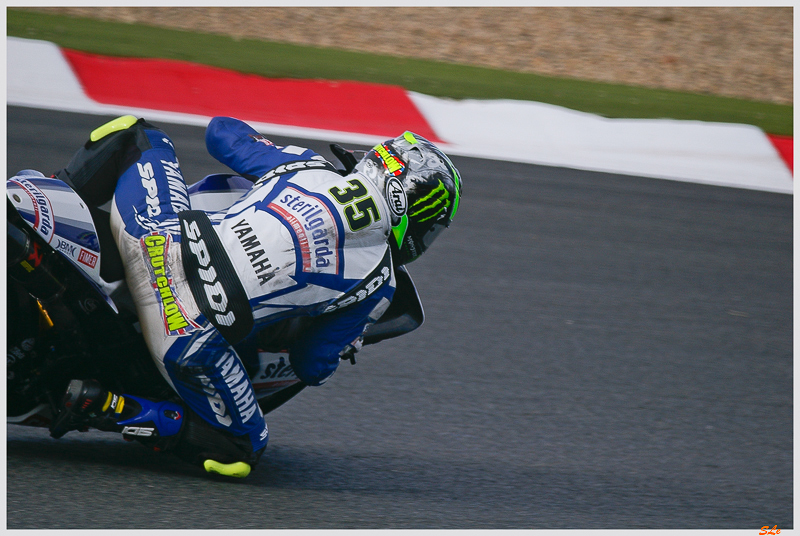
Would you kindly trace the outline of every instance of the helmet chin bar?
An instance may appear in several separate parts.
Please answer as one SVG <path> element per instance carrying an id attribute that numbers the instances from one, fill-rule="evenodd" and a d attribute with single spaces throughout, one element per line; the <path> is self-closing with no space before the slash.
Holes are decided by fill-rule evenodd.
<path id="1" fill-rule="evenodd" d="M 396 225 L 392 227 L 392 232 L 395 238 L 398 248 L 401 248 L 408 226 L 408 216 L 405 214 L 400 218 L 400 222 Z"/>

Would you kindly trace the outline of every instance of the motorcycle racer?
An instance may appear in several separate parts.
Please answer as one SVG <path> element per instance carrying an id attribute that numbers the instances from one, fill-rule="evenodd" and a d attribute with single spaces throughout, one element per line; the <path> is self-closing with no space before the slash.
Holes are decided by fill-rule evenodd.
<path id="1" fill-rule="evenodd" d="M 50 432 L 55 437 L 84 426 L 116 431 L 152 421 L 172 439 L 155 443 L 213 471 L 226 472 L 219 464 L 245 464 L 227 473 L 243 477 L 258 460 L 268 442 L 268 429 L 248 375 L 247 357 L 239 348 L 259 333 L 287 319 L 305 317 L 302 335 L 291 340 L 288 359 L 295 374 L 305 385 L 320 386 L 332 376 L 341 361 L 359 350 L 365 330 L 387 310 L 395 292 L 395 268 L 417 259 L 456 215 L 461 193 L 461 177 L 451 161 L 433 144 L 410 131 L 374 147 L 345 175 L 320 155 L 303 147 L 275 145 L 244 122 L 228 117 L 214 117 L 206 128 L 206 147 L 213 157 L 253 183 L 253 187 L 227 210 L 216 212 L 193 210 L 172 141 L 163 130 L 131 116 L 112 122 L 84 147 L 102 143 L 114 148 L 120 172 L 111 207 L 111 226 L 147 345 L 162 375 L 188 408 L 111 393 L 92 380 L 72 380 Z M 127 142 L 114 144 L 114 138 L 125 135 Z M 91 184 L 77 184 L 83 192 Z"/>

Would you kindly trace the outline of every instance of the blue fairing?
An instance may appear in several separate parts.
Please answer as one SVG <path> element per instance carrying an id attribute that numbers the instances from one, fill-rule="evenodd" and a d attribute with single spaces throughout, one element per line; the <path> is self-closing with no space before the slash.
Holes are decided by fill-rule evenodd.
<path id="1" fill-rule="evenodd" d="M 224 211 L 250 191 L 253 186 L 252 182 L 240 176 L 229 174 L 214 174 L 208 176 L 189 187 L 188 191 L 193 209 L 209 212 L 217 212 Z"/>

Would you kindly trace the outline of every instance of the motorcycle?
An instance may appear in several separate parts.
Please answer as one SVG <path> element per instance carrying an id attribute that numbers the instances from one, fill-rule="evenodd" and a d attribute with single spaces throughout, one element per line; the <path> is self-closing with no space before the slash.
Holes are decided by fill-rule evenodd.
<path id="1" fill-rule="evenodd" d="M 57 416 L 59 404 L 71 379 L 96 379 L 108 390 L 143 399 L 172 401 L 178 406 L 181 400 L 159 372 L 145 345 L 135 307 L 124 280 L 124 268 L 110 229 L 110 202 L 98 205 L 98 197 L 75 186 L 62 169 L 49 178 L 34 170 L 24 170 L 7 180 L 7 302 L 8 317 L 7 372 L 7 420 L 9 424 L 50 428 Z M 302 317 L 280 321 L 235 346 L 239 354 L 255 353 L 248 370 L 261 410 L 267 415 L 302 391 L 305 386 L 293 373 L 288 354 L 289 342 L 306 328 L 311 319 Z M 416 288 L 405 267 L 396 267 L 397 289 L 389 310 L 364 333 L 365 346 L 412 331 L 424 322 L 424 314 Z M 209 211 L 225 210 L 254 186 L 252 182 L 233 174 L 212 174 L 188 187 L 192 208 Z M 331 143 L 331 150 L 344 166 L 339 172 L 346 176 L 356 164 L 354 152 Z M 129 426 L 122 431 L 125 440 L 141 439 L 141 427 Z M 147 435 L 159 433 L 158 423 Z M 353 354 L 348 359 L 355 365 Z"/>

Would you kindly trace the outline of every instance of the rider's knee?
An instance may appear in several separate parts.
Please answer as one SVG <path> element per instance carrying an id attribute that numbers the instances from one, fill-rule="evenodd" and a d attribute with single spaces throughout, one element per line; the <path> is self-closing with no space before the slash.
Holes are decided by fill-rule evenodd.
<path id="1" fill-rule="evenodd" d="M 300 359 L 290 354 L 290 362 L 294 371 L 296 376 L 305 384 L 311 386 L 319 386 L 326 382 L 334 373 L 338 367 L 339 361 L 338 355 L 335 359 Z"/>
<path id="2" fill-rule="evenodd" d="M 109 128 L 113 121 L 95 130 L 90 138 L 75 154 L 67 166 L 55 173 L 55 177 L 67 183 L 91 206 L 101 206 L 112 198 L 118 179 L 123 172 L 139 160 L 144 152 L 152 147 L 150 132 L 156 132 L 166 137 L 163 131 L 148 123 L 142 118 L 132 124 L 126 123 L 121 126 Z"/>

